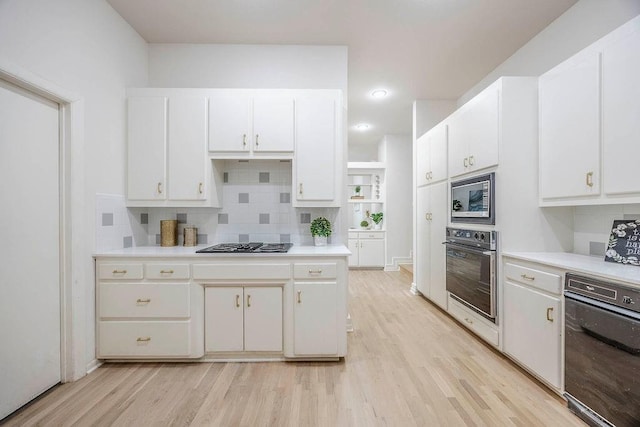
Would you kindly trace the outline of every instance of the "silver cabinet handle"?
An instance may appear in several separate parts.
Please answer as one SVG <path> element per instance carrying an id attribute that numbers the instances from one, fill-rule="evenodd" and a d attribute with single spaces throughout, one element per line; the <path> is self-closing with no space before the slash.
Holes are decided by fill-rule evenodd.
<path id="1" fill-rule="evenodd" d="M 247 307 L 251 307 L 251 295 L 247 295 Z"/>
<path id="2" fill-rule="evenodd" d="M 303 183 L 300 183 L 299 186 L 299 194 L 302 195 L 303 195 Z"/>
<path id="3" fill-rule="evenodd" d="M 142 299 L 138 298 L 136 302 L 138 304 L 147 304 L 151 302 L 151 300 L 150 298 Z"/>
<path id="4" fill-rule="evenodd" d="M 203 184 L 201 181 L 198 186 L 198 192 L 199 194 L 203 194 Z"/>
<path id="5" fill-rule="evenodd" d="M 546 309 L 546 319 L 551 322 L 555 321 L 554 320 L 552 316 L 551 318 L 551 314 L 553 313 L 553 307 L 550 307 Z"/>
<path id="6" fill-rule="evenodd" d="M 136 341 L 139 342 L 147 342 L 151 341 L 151 337 L 138 337 Z"/>
<path id="7" fill-rule="evenodd" d="M 464 167 L 467 168 L 469 166 L 468 159 L 466 156 L 463 161 Z"/>
<path id="8" fill-rule="evenodd" d="M 157 187 L 157 192 L 158 194 L 162 194 L 162 183 L 160 182 L 158 182 Z"/>
<path id="9" fill-rule="evenodd" d="M 535 277 L 533 276 L 529 276 L 525 274 L 521 274 L 521 278 L 523 278 L 525 280 L 534 281 L 535 279 Z"/>
<path id="10" fill-rule="evenodd" d="M 475 162 L 474 157 L 475 156 L 470 156 L 469 159 L 469 164 L 470 166 L 474 165 Z"/>
<path id="11" fill-rule="evenodd" d="M 245 134 L 243 134 L 243 148 L 246 147 L 247 143 L 246 141 L 247 135 Z"/>
<path id="12" fill-rule="evenodd" d="M 126 274 L 127 272 L 127 270 L 114 270 L 113 269 L 112 274 Z"/>
<path id="13" fill-rule="evenodd" d="M 255 141 L 255 146 L 258 147 L 259 145 L 259 134 L 256 134 Z"/>
<path id="14" fill-rule="evenodd" d="M 173 274 L 174 272 L 174 270 L 170 269 L 172 270 L 160 270 L 160 274 Z"/>
<path id="15" fill-rule="evenodd" d="M 298 290 L 297 293 L 297 302 L 299 305 L 302 301 L 301 300 L 301 290 Z"/>
<path id="16" fill-rule="evenodd" d="M 320 269 L 316 270 L 308 270 L 308 273 L 311 274 L 322 274 L 322 270 Z"/>
<path id="17" fill-rule="evenodd" d="M 240 295 L 236 295 L 236 300 L 235 298 L 236 303 L 236 307 L 239 308 L 240 306 Z"/>

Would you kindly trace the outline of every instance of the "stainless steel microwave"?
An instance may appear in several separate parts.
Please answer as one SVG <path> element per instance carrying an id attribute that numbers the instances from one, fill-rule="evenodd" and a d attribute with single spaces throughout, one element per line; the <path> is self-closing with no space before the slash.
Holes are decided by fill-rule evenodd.
<path id="1" fill-rule="evenodd" d="M 451 184 L 451 222 L 482 224 L 495 224 L 495 173 L 487 174 L 453 182 Z"/>

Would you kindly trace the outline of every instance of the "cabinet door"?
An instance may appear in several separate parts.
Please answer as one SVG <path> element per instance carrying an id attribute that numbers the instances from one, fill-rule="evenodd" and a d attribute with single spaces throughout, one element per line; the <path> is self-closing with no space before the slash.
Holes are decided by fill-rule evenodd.
<path id="1" fill-rule="evenodd" d="M 504 350 L 554 387 L 560 388 L 561 334 L 561 306 L 559 298 L 546 295 L 531 289 L 506 281 L 504 285 Z"/>
<path id="2" fill-rule="evenodd" d="M 282 351 L 283 346 L 282 329 L 282 287 L 246 287 L 244 290 L 245 304 L 244 325 L 244 347 L 245 351 L 270 351 L 277 352 Z"/>
<path id="3" fill-rule="evenodd" d="M 469 136 L 469 147 L 468 158 L 469 170 L 476 170 L 498 165 L 499 147 L 499 91 L 497 85 L 493 85 L 488 88 L 469 102 L 471 103 L 466 116 L 465 130 L 465 134 Z"/>
<path id="4" fill-rule="evenodd" d="M 168 197 L 172 200 L 201 200 L 205 198 L 207 185 L 206 178 L 207 99 L 203 97 L 199 98 L 169 98 L 169 148 L 168 155 L 169 187 Z"/>
<path id="5" fill-rule="evenodd" d="M 338 333 L 337 328 L 337 282 L 315 282 L 313 283 L 294 283 L 294 354 L 299 355 L 330 355 L 337 354 Z"/>
<path id="6" fill-rule="evenodd" d="M 243 351 L 244 347 L 243 336 L 243 289 L 240 287 L 207 287 L 205 290 L 205 349 L 207 352 L 220 351 Z"/>
<path id="7" fill-rule="evenodd" d="M 358 266 L 358 262 L 359 240 L 357 239 L 348 239 L 348 246 L 349 252 L 350 250 L 352 254 L 349 256 L 348 261 L 348 265 L 351 266 Z"/>
<path id="8" fill-rule="evenodd" d="M 429 159 L 429 146 L 431 138 L 431 131 L 429 131 L 416 140 L 416 166 L 417 186 L 427 185 L 429 181 L 430 164 Z"/>
<path id="9" fill-rule="evenodd" d="M 167 97 L 130 97 L 128 101 L 128 161 L 127 198 L 133 200 L 164 200 L 166 196 L 166 174 L 165 163 L 167 136 L 166 132 L 167 128 Z"/>
<path id="10" fill-rule="evenodd" d="M 604 48 L 602 60 L 602 84 L 603 96 L 602 103 L 603 125 L 603 175 L 604 193 L 609 194 L 615 194 L 636 193 L 640 192 L 640 181 L 637 173 L 640 154 L 640 81 L 640 55 L 639 51 L 640 41 L 640 30 L 636 30 L 621 40 Z"/>
<path id="11" fill-rule="evenodd" d="M 446 228 L 448 221 L 448 187 L 447 182 L 441 182 L 431 186 L 430 193 L 430 205 L 431 219 L 429 222 L 429 236 L 428 240 L 429 250 L 429 298 L 434 302 L 445 309 L 447 308 L 446 271 L 445 247 L 442 243 L 446 238 Z"/>
<path id="12" fill-rule="evenodd" d="M 253 103 L 253 133 L 252 138 L 253 150 L 256 152 L 280 152 L 293 151 L 294 147 L 294 101 L 292 97 L 284 96 L 263 96 L 254 98 Z"/>
<path id="13" fill-rule="evenodd" d="M 539 80 L 540 144 L 540 198 L 557 198 L 595 195 L 599 195 L 600 129 L 600 85 L 599 56 L 593 52 L 588 55 L 579 55 L 563 65 L 560 69 L 555 69 L 541 76 Z"/>
<path id="14" fill-rule="evenodd" d="M 440 123 L 430 131 L 431 136 L 429 145 L 430 183 L 441 181 L 447 179 L 447 132 L 448 126 L 444 123 Z"/>
<path id="15" fill-rule="evenodd" d="M 250 100 L 248 96 L 238 94 L 236 95 L 224 95 L 214 96 L 209 99 L 209 151 L 222 152 L 248 152 L 250 148 L 250 142 L 252 138 L 250 127 Z"/>
<path id="16" fill-rule="evenodd" d="M 364 267 L 382 267 L 385 265 L 384 252 L 384 239 L 364 239 L 360 238 L 359 259 L 359 266 Z"/>
<path id="17" fill-rule="evenodd" d="M 451 115 L 447 122 L 449 123 L 448 130 L 448 151 L 448 171 L 450 177 L 458 176 L 467 172 L 468 164 L 468 142 L 472 135 L 469 135 L 465 124 L 467 120 L 468 113 L 467 112 L 468 106 L 465 105 Z"/>
<path id="18" fill-rule="evenodd" d="M 336 158 L 335 154 L 336 146 L 336 109 L 335 100 L 331 98 L 303 98 L 296 101 L 295 131 L 296 135 L 295 166 L 295 177 L 296 199 L 302 201 L 333 201 L 336 196 Z"/>
<path id="19" fill-rule="evenodd" d="M 429 289 L 430 249 L 429 233 L 430 227 L 429 212 L 430 214 L 430 196 L 431 186 L 423 187 L 417 189 L 417 213 L 416 248 L 414 272 L 416 276 L 415 280 L 417 289 L 426 297 L 429 297 L 430 293 Z"/>

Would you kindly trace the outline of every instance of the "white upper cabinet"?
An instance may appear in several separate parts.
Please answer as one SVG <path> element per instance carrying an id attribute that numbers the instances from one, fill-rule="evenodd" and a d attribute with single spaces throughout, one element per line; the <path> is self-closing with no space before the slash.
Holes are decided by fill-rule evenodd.
<path id="1" fill-rule="evenodd" d="M 292 201 L 294 206 L 340 206 L 340 186 L 344 169 L 338 150 L 337 142 L 340 136 L 338 132 L 339 108 L 337 93 L 332 91 L 296 98 L 295 129 L 295 151 L 293 173 L 293 189 L 295 196 Z"/>
<path id="2" fill-rule="evenodd" d="M 499 156 L 499 99 L 500 93 L 499 88 L 500 80 L 487 88 L 459 109 L 448 120 L 448 143 L 449 154 L 448 158 L 449 174 L 452 177 L 487 168 L 498 164 Z"/>
<path id="3" fill-rule="evenodd" d="M 167 97 L 156 97 L 132 97 L 128 99 L 128 165 L 127 194 L 129 199 L 147 201 L 166 200 L 166 175 L 165 160 L 167 140 Z"/>
<path id="4" fill-rule="evenodd" d="M 254 155 L 258 156 L 262 154 L 275 156 L 279 154 L 284 158 L 290 158 L 294 148 L 294 99 L 292 95 L 264 94 L 255 94 L 242 90 L 235 91 L 223 91 L 211 96 L 209 102 L 210 109 L 209 118 L 209 150 L 214 157 L 228 157 L 240 154 L 244 156 Z"/>
<path id="5" fill-rule="evenodd" d="M 637 178 L 637 160 L 640 155 L 640 81 L 637 77 L 640 73 L 640 16 L 630 21 L 540 77 L 540 202 L 541 206 L 569 205 L 640 203 L 640 182 Z"/>
<path id="6" fill-rule="evenodd" d="M 591 52 L 576 57 L 552 71 L 541 76 L 539 80 L 540 160 L 540 195 L 542 199 L 553 198 L 599 195 L 600 127 L 600 90 L 599 86 L 600 76 L 599 54 Z"/>
<path id="7" fill-rule="evenodd" d="M 447 123 L 441 122 L 417 140 L 417 172 L 418 186 L 425 185 L 447 179 Z"/>
<path id="8" fill-rule="evenodd" d="M 640 155 L 640 30 L 636 24 L 636 30 L 629 34 L 625 34 L 621 39 L 603 48 L 602 61 L 603 78 L 602 83 L 603 150 L 603 176 L 604 192 L 608 195 L 626 195 L 630 193 L 640 194 L 640 179 L 638 179 L 638 161 Z"/>
<path id="9" fill-rule="evenodd" d="M 203 97 L 185 98 L 170 98 L 169 107 L 169 116 L 170 122 L 169 131 L 168 160 L 168 170 L 170 179 L 168 183 L 168 195 L 171 200 L 202 200 L 206 198 L 208 184 L 206 176 L 207 118 L 207 99 Z"/>
<path id="10" fill-rule="evenodd" d="M 151 94 L 131 95 L 128 100 L 128 157 L 127 202 L 128 206 L 219 206 L 217 183 L 212 182 L 213 165 L 206 155 L 207 131 L 207 97 L 175 96 L 162 97 Z"/>

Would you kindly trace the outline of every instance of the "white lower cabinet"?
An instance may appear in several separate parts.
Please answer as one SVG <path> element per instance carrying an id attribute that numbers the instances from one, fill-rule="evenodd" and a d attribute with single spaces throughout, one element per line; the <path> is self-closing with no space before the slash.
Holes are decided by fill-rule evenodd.
<path id="1" fill-rule="evenodd" d="M 503 288 L 504 309 L 503 314 L 503 351 L 541 380 L 559 391 L 562 385 L 561 359 L 562 333 L 562 306 L 561 301 L 562 273 L 532 264 L 507 260 L 504 265 L 505 278 Z"/>
<path id="2" fill-rule="evenodd" d="M 349 232 L 348 247 L 352 254 L 349 258 L 349 267 L 384 267 L 385 263 L 385 231 L 363 231 L 361 232 Z"/>
<path id="3" fill-rule="evenodd" d="M 282 309 L 282 287 L 277 286 L 231 287 L 216 286 L 205 288 L 205 351 L 210 352 L 239 352 L 244 351 L 267 352 L 281 352 L 283 348 Z"/>
<path id="4" fill-rule="evenodd" d="M 450 296 L 449 295 L 448 308 L 448 313 L 462 323 L 462 324 L 484 340 L 495 347 L 499 347 L 499 332 L 497 326 L 491 322 L 467 307 Z"/>
<path id="5" fill-rule="evenodd" d="M 294 354 L 301 356 L 313 356 L 334 355 L 338 353 L 337 282 L 313 282 L 309 283 L 295 282 L 294 287 Z"/>

